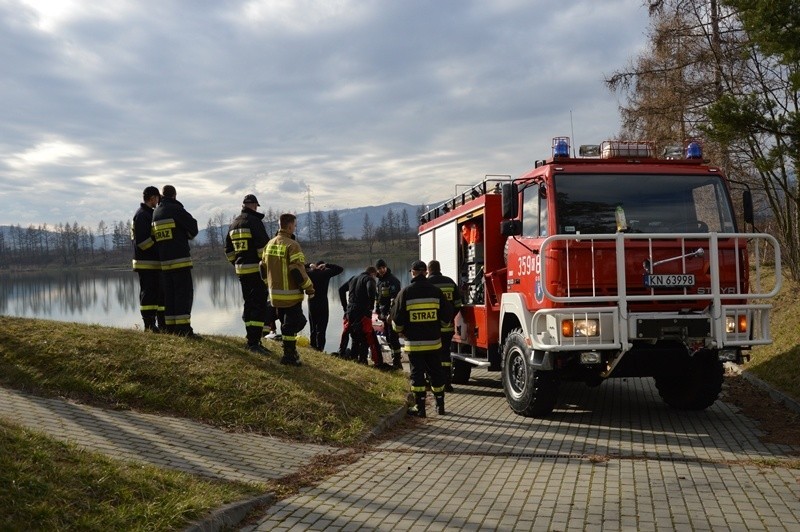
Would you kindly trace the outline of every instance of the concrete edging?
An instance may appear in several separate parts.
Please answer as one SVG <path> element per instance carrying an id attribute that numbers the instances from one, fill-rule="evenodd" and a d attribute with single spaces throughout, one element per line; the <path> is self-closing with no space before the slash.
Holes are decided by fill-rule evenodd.
<path id="1" fill-rule="evenodd" d="M 759 388 L 767 392 L 771 398 L 784 405 L 788 408 L 796 413 L 800 414 L 800 402 L 774 388 L 769 384 L 747 371 L 742 371 L 740 375 L 749 382 Z"/>
<path id="2" fill-rule="evenodd" d="M 184 529 L 184 532 L 217 532 L 235 527 L 241 522 L 252 509 L 258 506 L 271 504 L 275 499 L 273 494 L 266 494 L 251 499 L 232 503 L 222 507 L 214 511 L 207 517 L 201 520 L 194 522 Z"/>

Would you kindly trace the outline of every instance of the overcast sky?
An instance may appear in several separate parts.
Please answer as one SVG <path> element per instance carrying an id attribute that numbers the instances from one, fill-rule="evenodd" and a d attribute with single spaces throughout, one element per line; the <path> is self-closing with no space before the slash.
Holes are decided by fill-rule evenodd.
<path id="1" fill-rule="evenodd" d="M 640 0 L 251 0 L 151 0 L 0 0 L 2 79 L 0 86 L 0 225 L 77 222 L 88 227 L 133 217 L 145 186 L 171 184 L 203 228 L 214 213 L 236 214 L 246 193 L 256 193 L 264 209 L 305 212 L 309 190 L 313 210 L 339 209 L 400 201 L 418 205 L 447 199 L 459 184 L 476 184 L 487 174 L 520 175 L 549 154 L 552 136 L 575 136 L 574 143 L 597 143 L 619 132 L 618 96 L 606 90 L 602 78 L 625 66 L 644 46 L 648 15 Z"/>

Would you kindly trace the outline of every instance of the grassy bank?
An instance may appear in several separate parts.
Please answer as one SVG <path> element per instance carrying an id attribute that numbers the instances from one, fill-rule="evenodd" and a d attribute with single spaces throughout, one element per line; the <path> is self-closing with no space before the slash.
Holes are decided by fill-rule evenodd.
<path id="1" fill-rule="evenodd" d="M 122 329 L 32 319 L 0 317 L 0 385 L 46 396 L 59 396 L 106 408 L 126 408 L 189 418 L 232 431 L 248 431 L 302 441 L 349 446 L 364 437 L 383 417 L 404 405 L 408 385 L 405 376 L 381 372 L 307 349 L 299 348 L 304 365 L 298 368 L 279 365 L 280 343 L 265 342 L 274 354 L 259 357 L 242 348 L 241 338 L 210 336 L 199 341 Z M 0 530 L 176 530 L 226 504 L 269 491 L 285 495 L 333 471 L 331 464 L 321 464 L 299 476 L 256 486 L 207 480 L 182 473 L 116 461 L 66 445 L 0 418 Z"/>
<path id="2" fill-rule="evenodd" d="M 752 353 L 752 358 L 745 368 L 766 382 L 800 402 L 800 285 L 784 277 L 781 293 L 772 301 L 773 307 L 770 323 L 772 336 L 774 341 L 771 345 L 756 347 Z"/>
<path id="3" fill-rule="evenodd" d="M 276 353 L 266 357 L 247 352 L 239 338 L 208 336 L 200 341 L 114 328 L 32 319 L 0 317 L 0 384 L 42 395 L 61 396 L 104 407 L 128 408 L 189 418 L 234 431 L 248 431 L 302 441 L 331 444 L 351 444 L 368 433 L 381 418 L 404 404 L 408 385 L 404 376 L 384 373 L 308 349 L 299 349 L 304 366 L 297 368 L 279 365 L 280 343 L 265 342 Z"/>

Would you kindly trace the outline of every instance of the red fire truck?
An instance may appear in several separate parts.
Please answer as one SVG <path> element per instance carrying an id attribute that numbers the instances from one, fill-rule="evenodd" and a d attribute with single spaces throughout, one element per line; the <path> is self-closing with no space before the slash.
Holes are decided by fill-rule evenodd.
<path id="1" fill-rule="evenodd" d="M 514 411 L 525 416 L 545 416 L 555 409 L 560 382 L 578 380 L 594 386 L 611 377 L 653 377 L 661 398 L 671 407 L 696 411 L 711 406 L 721 392 L 724 360 L 743 362 L 751 346 L 770 343 L 769 304 L 764 303 L 781 289 L 780 254 L 777 241 L 771 235 L 739 232 L 726 180 L 719 169 L 704 162 L 701 145 L 695 141 L 657 158 L 651 143 L 610 141 L 580 147 L 579 156 L 572 155 L 568 137 L 554 138 L 551 159 L 536 162 L 534 169 L 519 177 L 489 176 L 423 215 L 419 231 L 420 258 L 439 260 L 444 274 L 461 281 L 465 304 L 457 318 L 452 347 L 453 383 L 467 384 L 473 366 L 499 371 L 507 401 Z M 754 204 L 748 190 L 742 196 L 744 220 L 752 225 Z"/>

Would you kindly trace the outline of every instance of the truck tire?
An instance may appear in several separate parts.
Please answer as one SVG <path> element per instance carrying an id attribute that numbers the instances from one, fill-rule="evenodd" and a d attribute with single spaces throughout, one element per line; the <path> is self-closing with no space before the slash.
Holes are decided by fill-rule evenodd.
<path id="1" fill-rule="evenodd" d="M 721 392 L 724 372 L 724 368 L 716 351 L 704 349 L 694 354 L 688 364 L 685 374 L 678 376 L 656 376 L 655 381 L 658 392 L 664 402 L 673 408 L 684 410 L 702 410 L 711 406 L 716 400 Z"/>
<path id="2" fill-rule="evenodd" d="M 550 414 L 555 406 L 558 393 L 558 381 L 554 372 L 534 369 L 530 362 L 530 351 L 520 328 L 511 331 L 507 337 L 503 347 L 502 382 L 504 391 L 507 401 L 514 412 L 527 417 L 544 417 Z"/>
<path id="3" fill-rule="evenodd" d="M 468 384 L 470 377 L 472 365 L 462 360 L 454 359 L 452 360 L 453 367 L 452 384 Z"/>

